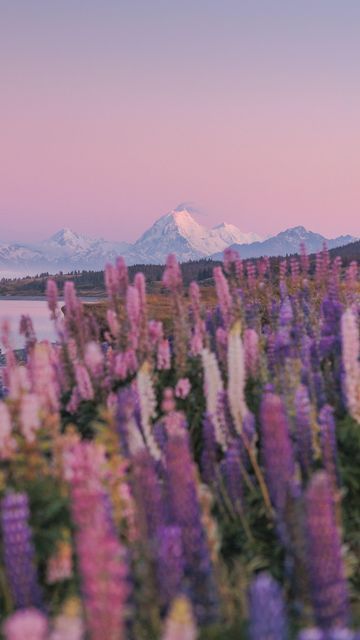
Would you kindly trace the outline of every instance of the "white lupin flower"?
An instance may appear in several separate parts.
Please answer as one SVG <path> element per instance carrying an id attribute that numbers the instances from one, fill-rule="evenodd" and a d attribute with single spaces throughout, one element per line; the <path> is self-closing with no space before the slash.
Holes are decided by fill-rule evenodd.
<path id="1" fill-rule="evenodd" d="M 220 394 L 223 392 L 223 383 L 217 360 L 216 355 L 208 349 L 206 348 L 202 350 L 202 362 L 204 373 L 204 392 L 206 400 L 206 406 L 207 412 L 212 421 L 214 428 L 216 442 L 221 446 L 224 451 L 227 448 L 226 437 L 221 424 L 218 413 L 218 406 Z"/>
<path id="2" fill-rule="evenodd" d="M 228 342 L 227 360 L 228 366 L 228 396 L 230 409 L 236 430 L 240 435 L 242 432 L 243 418 L 248 412 L 244 394 L 246 378 L 245 371 L 245 361 L 244 350 L 240 332 L 241 330 L 240 322 L 236 322 L 229 331 Z"/>
<path id="3" fill-rule="evenodd" d="M 342 354 L 342 359 L 345 373 L 344 380 L 344 390 L 348 409 L 351 416 L 360 423 L 360 363 L 359 359 L 360 353 L 360 344 L 358 322 L 355 313 L 350 307 L 344 313 L 341 320 Z"/>
<path id="4" fill-rule="evenodd" d="M 149 365 L 146 361 L 137 372 L 137 386 L 139 398 L 141 419 L 141 423 L 145 440 L 151 454 L 156 460 L 159 460 L 161 456 L 161 452 L 154 438 L 152 431 L 151 419 L 155 417 L 156 401 L 155 393 L 152 382 Z"/>

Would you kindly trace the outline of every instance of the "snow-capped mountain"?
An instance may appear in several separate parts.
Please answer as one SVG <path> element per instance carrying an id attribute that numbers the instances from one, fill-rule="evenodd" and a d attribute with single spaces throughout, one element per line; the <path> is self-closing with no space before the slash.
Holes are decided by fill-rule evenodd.
<path id="1" fill-rule="evenodd" d="M 291 254 L 298 251 L 300 243 L 305 243 L 310 253 L 321 249 L 325 240 L 329 248 L 348 244 L 357 239 L 350 236 L 343 236 L 330 240 L 319 234 L 308 231 L 303 227 L 294 227 L 264 240 L 254 233 L 244 233 L 235 225 L 223 223 L 210 229 L 198 223 L 193 216 L 191 210 L 184 205 L 180 206 L 159 218 L 134 244 L 90 238 L 66 228 L 62 229 L 46 240 L 35 244 L 15 243 L 0 244 L 0 278 L 6 274 L 33 274 L 47 271 L 51 273 L 84 269 L 93 270 L 102 269 L 106 262 L 114 261 L 117 256 L 122 255 L 129 265 L 138 264 L 155 264 L 164 263 L 169 252 L 175 253 L 180 261 L 210 257 L 214 259 L 221 258 L 225 247 L 232 246 L 245 258 L 267 255 L 272 256 Z"/>
<path id="2" fill-rule="evenodd" d="M 197 222 L 187 208 L 179 206 L 156 221 L 140 238 L 132 247 L 133 251 L 138 255 L 143 257 L 143 262 L 164 262 L 169 253 L 175 253 L 182 261 L 210 256 L 217 251 L 221 251 L 234 242 L 251 242 L 260 237 L 255 234 L 243 234 L 236 226 L 224 223 L 209 230 Z"/>
<path id="3" fill-rule="evenodd" d="M 358 239 L 350 235 L 340 236 L 333 239 L 329 239 L 320 234 L 307 230 L 302 226 L 297 226 L 284 231 L 263 241 L 248 244 L 242 243 L 235 243 L 230 246 L 244 258 L 254 258 L 264 256 L 284 256 L 297 253 L 301 244 L 304 243 L 309 254 L 321 250 L 324 244 L 330 249 L 348 244 Z M 211 256 L 215 259 L 221 259 L 223 253 L 219 252 Z"/>

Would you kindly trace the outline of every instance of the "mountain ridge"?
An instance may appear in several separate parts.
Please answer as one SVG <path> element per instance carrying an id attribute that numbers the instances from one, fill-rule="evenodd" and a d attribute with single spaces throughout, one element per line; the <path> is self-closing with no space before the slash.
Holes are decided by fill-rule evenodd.
<path id="1" fill-rule="evenodd" d="M 329 248 L 346 245 L 358 239 L 349 235 L 331 239 L 308 230 L 301 226 L 292 227 L 270 237 L 262 238 L 257 234 L 250 232 L 244 233 L 235 225 L 223 222 L 210 229 L 200 224 L 193 216 L 193 208 L 180 205 L 159 218 L 133 243 L 94 238 L 78 233 L 67 227 L 62 228 L 45 240 L 35 243 L 0 243 L 0 278 L 1 271 L 33 274 L 46 271 L 53 273 L 64 271 L 102 269 L 106 262 L 114 261 L 121 254 L 129 265 L 140 264 L 164 264 L 168 253 L 175 253 L 181 262 L 206 258 L 217 260 L 222 258 L 224 249 L 230 247 L 239 252 L 243 258 L 253 258 L 265 255 L 271 256 L 284 255 L 298 252 L 301 241 L 305 243 L 309 253 L 319 251 L 325 241 Z"/>

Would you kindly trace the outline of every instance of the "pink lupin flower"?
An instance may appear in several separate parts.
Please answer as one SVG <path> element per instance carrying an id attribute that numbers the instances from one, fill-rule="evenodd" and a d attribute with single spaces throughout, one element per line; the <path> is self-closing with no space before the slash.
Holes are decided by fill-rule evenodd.
<path id="1" fill-rule="evenodd" d="M 118 335 L 120 330 L 120 326 L 118 320 L 117 315 L 114 310 L 110 309 L 108 309 L 106 314 L 107 322 L 108 325 L 112 336 L 116 338 Z"/>
<path id="2" fill-rule="evenodd" d="M 44 614 L 34 608 L 20 610 L 11 615 L 5 622 L 3 626 L 3 629 L 6 640 L 46 640 L 48 632 L 48 624 L 47 619 Z"/>
<path id="3" fill-rule="evenodd" d="M 191 302 L 191 307 L 194 319 L 194 332 L 191 338 L 191 351 L 193 355 L 200 355 L 203 347 L 203 343 L 205 334 L 205 325 L 204 321 L 201 316 L 200 288 L 196 282 L 191 282 L 189 289 L 189 294 Z"/>
<path id="4" fill-rule="evenodd" d="M 47 567 L 46 582 L 49 584 L 57 583 L 71 578 L 73 574 L 72 551 L 72 547 L 69 541 L 63 540 L 58 544 L 56 551 L 49 559 Z"/>
<path id="5" fill-rule="evenodd" d="M 191 384 L 188 378 L 182 378 L 178 380 L 178 381 L 175 388 L 175 395 L 177 398 L 184 399 L 189 395 L 191 388 Z"/>
<path id="6" fill-rule="evenodd" d="M 170 387 L 168 387 L 164 389 L 163 393 L 163 397 L 161 405 L 161 410 L 166 414 L 170 413 L 174 411 L 176 406 L 175 404 L 174 395 L 173 389 Z"/>
<path id="7" fill-rule="evenodd" d="M 27 442 L 30 443 L 34 442 L 36 433 L 40 427 L 41 423 L 40 418 L 40 402 L 36 393 L 24 394 L 21 399 L 20 412 L 20 420 L 21 430 Z"/>
<path id="8" fill-rule="evenodd" d="M 181 270 L 176 257 L 174 254 L 169 254 L 167 258 L 166 265 L 165 269 L 163 274 L 162 281 L 165 287 L 174 292 L 181 290 L 182 286 L 182 277 Z"/>
<path id="9" fill-rule="evenodd" d="M 221 267 L 215 267 L 213 270 L 216 292 L 219 303 L 220 308 L 224 323 L 226 328 L 229 328 L 232 318 L 232 302 L 230 293 L 228 283 L 222 271 Z"/>
<path id="10" fill-rule="evenodd" d="M 163 337 L 163 325 L 161 321 L 151 320 L 148 323 L 148 333 L 151 347 L 156 347 L 158 343 Z"/>
<path id="11" fill-rule="evenodd" d="M 75 371 L 75 376 L 78 390 L 80 397 L 84 400 L 90 400 L 94 398 L 94 391 L 90 377 L 86 367 L 79 363 L 75 363 L 74 367 Z"/>
<path id="12" fill-rule="evenodd" d="M 59 398 L 60 390 L 58 381 L 56 375 L 51 356 L 51 346 L 47 343 L 44 342 L 36 344 L 30 355 L 28 368 L 33 392 L 37 393 L 43 407 L 57 412 L 59 408 Z"/>
<path id="13" fill-rule="evenodd" d="M 129 286 L 127 290 L 126 301 L 126 308 L 130 326 L 129 343 L 132 348 L 136 349 L 138 345 L 139 335 L 140 313 L 140 298 L 139 294 L 138 289 L 133 286 Z"/>
<path id="14" fill-rule="evenodd" d="M 98 343 L 92 341 L 86 344 L 84 357 L 85 363 L 88 369 L 93 376 L 99 376 L 103 372 L 104 356 L 102 351 Z"/>
<path id="15" fill-rule="evenodd" d="M 117 269 L 111 264 L 106 264 L 104 273 L 105 283 L 107 294 L 110 300 L 114 300 L 118 294 L 119 286 L 119 275 Z"/>
<path id="16" fill-rule="evenodd" d="M 57 318 L 59 312 L 58 307 L 58 290 L 56 282 L 52 279 L 49 278 L 47 281 L 46 294 L 48 306 L 51 313 L 51 317 L 53 320 Z"/>
<path id="17" fill-rule="evenodd" d="M 85 626 L 83 620 L 79 616 L 60 614 L 55 618 L 53 627 L 48 640 L 83 640 L 85 637 Z"/>
<path id="18" fill-rule="evenodd" d="M 168 339 L 164 338 L 159 342 L 157 354 L 157 368 L 160 370 L 166 370 L 170 369 L 171 365 L 171 356 L 170 347 Z"/>
<path id="19" fill-rule="evenodd" d="M 245 362 L 246 370 L 248 374 L 254 378 L 256 377 L 258 368 L 259 360 L 259 337 L 256 331 L 250 328 L 247 328 L 244 333 L 244 340 Z"/>
<path id="20" fill-rule="evenodd" d="M 4 401 L 0 401 L 0 459 L 2 460 L 9 459 L 14 451 L 16 447 L 16 443 L 12 436 L 12 429 L 11 418 L 9 410 Z"/>
<path id="21" fill-rule="evenodd" d="M 116 267 L 118 280 L 119 292 L 120 295 L 125 295 L 127 290 L 128 284 L 128 272 L 126 264 L 122 257 L 118 257 L 116 261 Z"/>
<path id="22" fill-rule="evenodd" d="M 91 640 L 122 640 L 124 636 L 124 612 L 129 590 L 127 579 L 127 567 L 124 554 L 124 549 L 116 537 L 106 508 L 107 502 L 102 483 L 105 471 L 104 465 L 105 461 L 103 449 L 92 443 L 81 442 L 72 447 L 68 460 L 69 474 L 71 485 L 71 498 L 73 519 L 77 528 L 76 537 L 76 547 L 85 605 L 87 626 Z"/>
<path id="23" fill-rule="evenodd" d="M 26 345 L 26 349 L 31 349 L 37 341 L 36 334 L 33 325 L 32 321 L 29 315 L 23 314 L 20 320 L 19 333 L 25 337 Z"/>
<path id="24" fill-rule="evenodd" d="M 165 621 L 165 625 L 164 632 L 162 636 L 162 640 L 196 640 L 198 634 L 190 602 L 185 596 L 178 596 L 173 603 Z"/>

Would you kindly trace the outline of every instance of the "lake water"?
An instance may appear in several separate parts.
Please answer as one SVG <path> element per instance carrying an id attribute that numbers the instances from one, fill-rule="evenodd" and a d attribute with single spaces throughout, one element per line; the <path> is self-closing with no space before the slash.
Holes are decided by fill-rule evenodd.
<path id="1" fill-rule="evenodd" d="M 21 315 L 26 314 L 31 317 L 37 336 L 38 340 L 47 340 L 54 341 L 56 337 L 52 321 L 50 320 L 49 309 L 45 300 L 8 299 L 0 299 L 0 324 L 5 319 L 9 320 L 11 328 L 12 342 L 14 348 L 22 348 L 24 345 L 24 337 L 19 334 L 19 324 Z"/>

